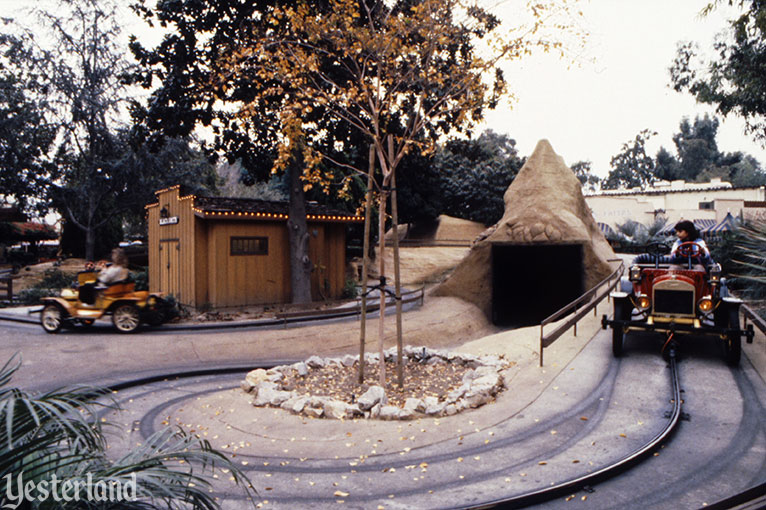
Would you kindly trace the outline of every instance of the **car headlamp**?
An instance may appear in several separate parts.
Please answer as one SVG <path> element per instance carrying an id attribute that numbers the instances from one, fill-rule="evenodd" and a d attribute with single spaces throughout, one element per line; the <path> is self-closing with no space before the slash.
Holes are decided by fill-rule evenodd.
<path id="1" fill-rule="evenodd" d="M 721 279 L 721 268 L 720 264 L 716 263 L 715 265 L 711 267 L 709 275 L 709 280 L 710 284 L 716 284 L 720 283 Z"/>
<path id="2" fill-rule="evenodd" d="M 651 305 L 651 300 L 647 295 L 641 294 L 637 294 L 635 304 L 638 309 L 642 311 L 649 309 Z"/>
<path id="3" fill-rule="evenodd" d="M 630 267 L 629 272 L 629 280 L 633 282 L 637 282 L 641 280 L 641 275 L 642 271 L 640 266 L 635 265 Z"/>
<path id="4" fill-rule="evenodd" d="M 700 312 L 706 313 L 712 311 L 713 307 L 713 302 L 710 296 L 705 296 L 700 299 L 697 306 Z"/>

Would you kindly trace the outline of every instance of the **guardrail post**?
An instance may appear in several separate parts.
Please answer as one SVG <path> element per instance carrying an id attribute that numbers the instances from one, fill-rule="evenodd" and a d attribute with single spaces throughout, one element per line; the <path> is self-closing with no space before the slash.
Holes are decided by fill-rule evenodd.
<path id="1" fill-rule="evenodd" d="M 544 349 L 543 342 L 544 338 L 543 333 L 543 324 L 541 324 L 540 329 L 540 345 L 539 352 L 540 350 L 539 359 L 539 366 L 543 368 L 543 353 Z"/>
<path id="2" fill-rule="evenodd" d="M 577 334 L 577 322 L 575 322 L 573 326 L 573 334 L 576 338 Z M 575 305 L 574 308 L 574 314 L 576 317 L 577 313 L 577 305 Z"/>

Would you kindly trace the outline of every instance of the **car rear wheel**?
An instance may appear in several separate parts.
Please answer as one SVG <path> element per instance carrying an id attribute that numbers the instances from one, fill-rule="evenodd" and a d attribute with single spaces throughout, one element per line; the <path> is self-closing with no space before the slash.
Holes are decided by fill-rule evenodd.
<path id="1" fill-rule="evenodd" d="M 621 357 L 624 353 L 624 344 L 627 334 L 622 326 L 613 326 L 612 330 L 613 335 L 612 342 L 613 357 Z M 629 320 L 631 309 L 629 305 L 625 300 L 619 299 L 614 299 L 614 311 L 613 320 Z"/>
<path id="2" fill-rule="evenodd" d="M 117 306 L 114 310 L 112 316 L 112 320 L 113 324 L 118 331 L 122 333 L 131 333 L 135 331 L 140 324 L 140 317 L 138 308 L 133 304 L 129 303 L 125 303 Z"/>
<path id="3" fill-rule="evenodd" d="M 724 348 L 725 358 L 728 364 L 734 367 L 739 366 L 741 355 L 741 335 L 728 332 L 727 337 L 724 341 Z M 729 312 L 729 329 L 735 329 L 739 330 L 740 326 L 739 316 L 739 312 L 738 308 L 732 308 Z"/>
<path id="4" fill-rule="evenodd" d="M 60 306 L 49 302 L 43 309 L 40 316 L 41 325 L 46 333 L 53 334 L 57 333 L 60 331 L 64 321 L 64 313 Z"/>

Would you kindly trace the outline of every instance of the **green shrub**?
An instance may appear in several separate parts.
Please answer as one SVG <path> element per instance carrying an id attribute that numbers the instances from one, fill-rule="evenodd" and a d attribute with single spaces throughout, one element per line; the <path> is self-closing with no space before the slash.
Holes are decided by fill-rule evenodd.
<path id="1" fill-rule="evenodd" d="M 359 289 L 354 279 L 346 279 L 344 287 L 342 293 L 342 297 L 348 299 L 353 299 L 358 297 Z"/>
<path id="2" fill-rule="evenodd" d="M 145 291 L 149 289 L 148 282 L 148 267 L 143 267 L 140 271 L 132 272 L 130 273 L 130 277 L 135 283 L 135 291 Z"/>

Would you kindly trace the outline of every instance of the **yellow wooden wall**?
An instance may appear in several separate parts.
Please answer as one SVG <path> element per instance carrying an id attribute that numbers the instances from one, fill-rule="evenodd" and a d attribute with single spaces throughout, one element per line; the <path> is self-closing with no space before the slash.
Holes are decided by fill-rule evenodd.
<path id="1" fill-rule="evenodd" d="M 208 302 L 214 306 L 219 307 L 288 302 L 290 298 L 289 262 L 287 233 L 284 222 L 263 222 L 218 220 L 211 222 L 208 240 L 209 284 Z M 268 255 L 252 255 L 230 256 L 230 237 L 251 237 L 268 237 Z"/>
<path id="2" fill-rule="evenodd" d="M 191 208 L 192 197 L 179 197 L 178 186 L 157 193 L 158 205 L 148 208 L 149 260 L 149 291 L 173 295 L 179 303 L 196 306 L 195 299 L 195 271 L 189 268 L 195 268 L 195 217 Z M 169 217 L 178 217 L 178 224 L 159 225 L 160 211 L 163 207 L 167 208 Z M 169 254 L 167 250 L 174 250 L 178 253 Z"/>

